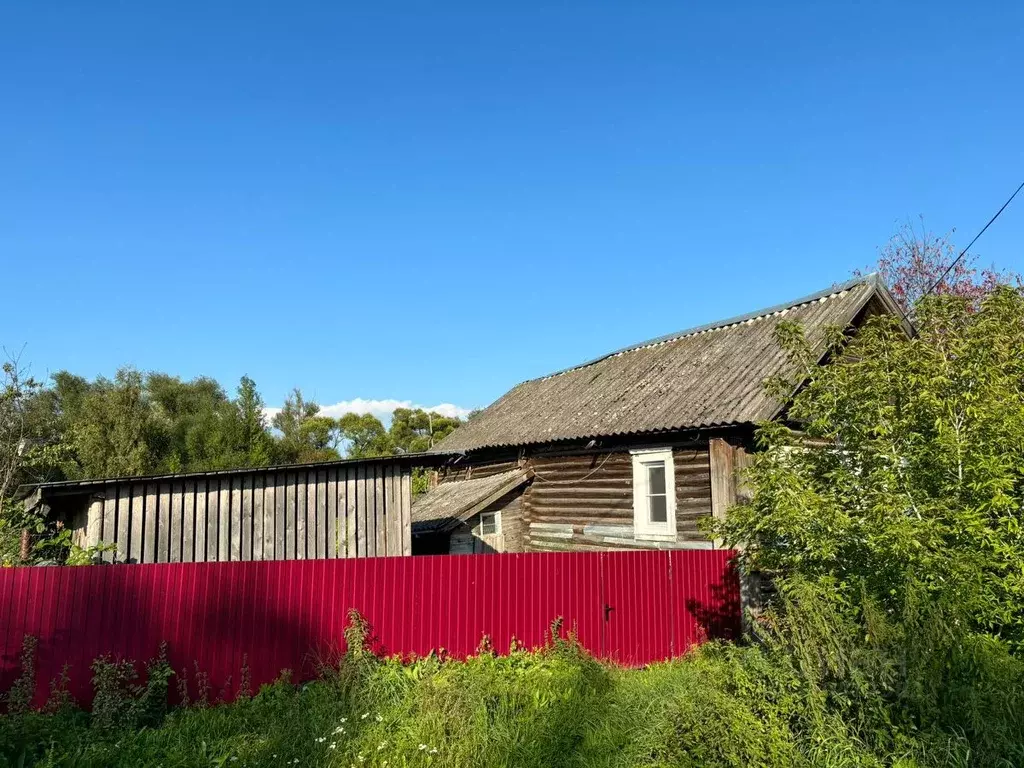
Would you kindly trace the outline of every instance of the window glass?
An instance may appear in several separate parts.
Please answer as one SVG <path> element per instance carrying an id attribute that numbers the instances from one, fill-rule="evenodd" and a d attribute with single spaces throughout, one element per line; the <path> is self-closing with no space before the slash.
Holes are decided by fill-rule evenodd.
<path id="1" fill-rule="evenodd" d="M 665 494 L 665 469 L 664 462 L 648 463 L 648 492 L 651 494 Z"/>
<path id="2" fill-rule="evenodd" d="M 480 529 L 481 535 L 491 535 L 497 533 L 496 513 L 486 513 L 481 515 Z"/>
<path id="3" fill-rule="evenodd" d="M 652 495 L 649 499 L 650 507 L 650 521 L 653 523 L 663 523 L 667 522 L 667 501 L 665 495 L 657 496 Z"/>

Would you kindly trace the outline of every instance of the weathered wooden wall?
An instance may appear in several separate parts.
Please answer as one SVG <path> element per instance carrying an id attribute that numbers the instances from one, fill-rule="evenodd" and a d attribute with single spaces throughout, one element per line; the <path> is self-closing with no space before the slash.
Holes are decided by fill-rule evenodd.
<path id="1" fill-rule="evenodd" d="M 632 477 L 632 458 L 627 448 L 601 453 L 525 456 L 521 465 L 534 471 L 534 477 L 525 490 L 511 494 L 488 508 L 503 510 L 501 552 L 516 552 L 572 550 L 644 549 L 711 548 L 715 544 L 699 529 L 698 520 L 712 514 L 712 478 L 708 444 L 696 448 L 673 448 L 676 498 L 677 536 L 674 542 L 638 540 L 634 537 Z M 442 470 L 441 482 L 451 482 L 506 471 L 520 465 L 514 460 Z M 473 518 L 463 532 L 472 531 L 479 518 Z"/>
<path id="2" fill-rule="evenodd" d="M 476 464 L 456 465 L 439 469 L 440 482 L 453 482 L 476 478 L 482 478 L 510 471 L 520 466 L 519 461 L 510 460 L 490 462 L 485 464 Z"/>
<path id="3" fill-rule="evenodd" d="M 707 548 L 712 544 L 698 528 L 698 519 L 711 514 L 711 490 L 708 451 L 704 448 L 674 449 L 677 531 L 676 542 L 654 542 L 634 539 L 633 523 L 632 460 L 628 451 L 600 454 L 554 457 L 534 457 L 529 460 L 536 475 L 524 496 L 524 516 L 528 529 L 526 551 L 629 549 Z"/>
<path id="4" fill-rule="evenodd" d="M 144 563 L 317 559 L 411 554 L 411 468 L 384 462 L 340 466 L 281 468 L 266 471 L 211 474 L 109 482 L 89 498 L 86 528 L 74 531 L 77 542 L 92 546 L 113 542 L 117 550 L 102 553 L 105 561 Z"/>
<path id="5" fill-rule="evenodd" d="M 448 554 L 467 554 L 465 546 L 460 547 L 457 542 L 461 540 L 464 545 L 468 538 L 473 554 L 507 553 L 524 552 L 527 528 L 523 515 L 523 497 L 524 489 L 520 486 L 489 505 L 483 510 L 454 528 L 450 533 Z M 493 512 L 500 512 L 500 532 L 496 534 L 483 534 L 481 526 L 481 515 Z"/>

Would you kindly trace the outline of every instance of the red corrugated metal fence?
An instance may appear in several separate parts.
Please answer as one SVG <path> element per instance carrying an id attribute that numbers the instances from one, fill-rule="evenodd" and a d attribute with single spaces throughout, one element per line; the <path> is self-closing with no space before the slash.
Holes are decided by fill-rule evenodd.
<path id="1" fill-rule="evenodd" d="M 514 639 L 529 647 L 541 645 L 553 619 L 562 617 L 564 630 L 575 629 L 581 643 L 597 656 L 633 666 L 680 655 L 706 635 L 730 637 L 739 624 L 739 590 L 728 551 L 690 550 L 669 552 L 554 553 L 294 561 L 128 565 L 0 569 L 0 691 L 5 691 L 19 674 L 19 653 L 26 633 L 38 638 L 37 703 L 43 703 L 50 681 L 69 663 L 72 691 L 80 701 L 89 701 L 90 662 L 103 653 L 142 662 L 154 656 L 160 643 L 166 640 L 174 669 L 208 673 L 213 691 L 234 696 L 245 656 L 254 688 L 277 677 L 282 668 L 291 668 L 299 678 L 310 675 L 315 658 L 327 658 L 344 648 L 343 632 L 350 608 L 358 611 L 370 622 L 381 654 L 424 655 L 436 649 L 460 657 L 476 652 L 485 634 L 499 653 Z"/>

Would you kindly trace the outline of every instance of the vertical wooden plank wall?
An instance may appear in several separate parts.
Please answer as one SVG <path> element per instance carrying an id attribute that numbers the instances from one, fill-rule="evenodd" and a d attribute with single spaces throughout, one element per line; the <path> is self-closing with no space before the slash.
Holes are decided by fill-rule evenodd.
<path id="1" fill-rule="evenodd" d="M 154 481 L 112 482 L 88 501 L 84 534 L 87 544 L 114 543 L 117 550 L 102 553 L 103 561 L 140 563 L 284 560 L 411 555 L 411 468 L 386 462 L 220 475 L 185 476 Z"/>

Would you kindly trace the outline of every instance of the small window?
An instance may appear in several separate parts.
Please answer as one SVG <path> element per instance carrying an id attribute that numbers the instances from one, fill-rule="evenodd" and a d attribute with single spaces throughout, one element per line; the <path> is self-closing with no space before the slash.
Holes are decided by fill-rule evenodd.
<path id="1" fill-rule="evenodd" d="M 480 535 L 496 535 L 499 531 L 500 522 L 497 511 L 488 513 L 481 513 L 480 520 Z"/>
<path id="2" fill-rule="evenodd" d="M 634 529 L 634 538 L 648 538 L 658 540 L 675 539 L 676 532 L 674 480 L 674 467 L 671 449 L 645 449 L 633 451 Z"/>

